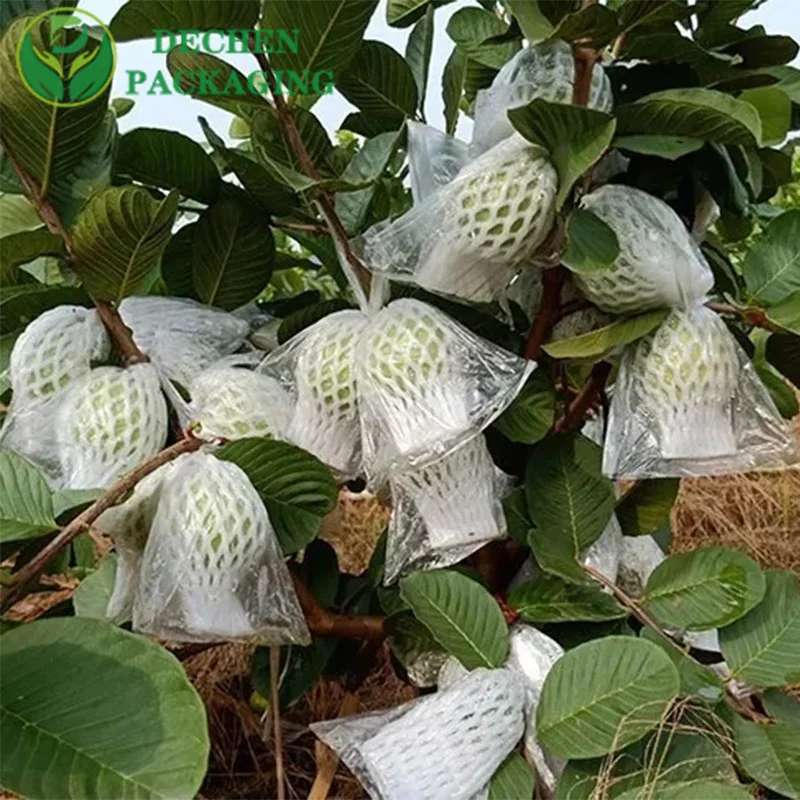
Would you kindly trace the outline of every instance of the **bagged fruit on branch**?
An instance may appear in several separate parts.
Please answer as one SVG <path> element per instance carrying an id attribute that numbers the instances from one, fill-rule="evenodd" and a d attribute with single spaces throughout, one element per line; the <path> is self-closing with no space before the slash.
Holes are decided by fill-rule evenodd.
<path id="1" fill-rule="evenodd" d="M 507 477 L 494 466 L 483 436 L 478 436 L 432 464 L 395 473 L 390 478 L 393 509 L 388 531 L 385 571 L 385 581 L 388 585 L 401 576 L 417 569 L 435 569 L 457 563 L 491 540 L 501 538 L 506 535 L 506 521 L 502 505 L 502 497 L 508 483 Z"/>
<path id="2" fill-rule="evenodd" d="M 376 273 L 399 281 L 412 282 L 428 290 L 477 302 L 490 302 L 502 297 L 515 275 L 530 263 L 534 253 L 546 238 L 553 224 L 558 180 L 555 169 L 544 151 L 515 135 L 466 165 L 453 180 L 394 221 L 380 223 L 364 233 L 361 244 L 365 262 Z"/>
<path id="3" fill-rule="evenodd" d="M 267 356 L 257 368 L 257 372 L 277 382 L 287 394 L 292 412 L 285 435 L 286 440 L 306 450 L 344 476 L 351 477 L 359 473 L 361 465 L 361 433 L 359 419 L 360 400 L 357 387 L 355 361 L 357 350 L 362 348 L 367 319 L 360 311 L 344 310 L 328 315 L 302 331 Z"/>
<path id="4" fill-rule="evenodd" d="M 525 689 L 519 675 L 511 670 L 477 668 L 448 688 L 382 713 L 367 714 L 311 724 L 311 729 L 323 742 L 333 749 L 357 777 L 373 800 L 467 800 L 483 790 L 498 767 L 522 737 L 524 726 Z"/>
<path id="5" fill-rule="evenodd" d="M 604 451 L 603 472 L 611 477 L 628 478 L 687 477 L 740 472 L 785 466 L 796 460 L 796 446 L 769 393 L 759 379 L 752 364 L 720 317 L 702 304 L 685 309 L 675 309 L 654 332 L 626 347 L 613 391 Z"/>
<path id="6" fill-rule="evenodd" d="M 575 282 L 587 299 L 604 311 L 613 314 L 629 314 L 660 307 L 685 308 L 700 302 L 712 288 L 714 281 L 711 270 L 697 245 L 674 210 L 663 201 L 638 189 L 621 185 L 606 185 L 584 196 L 580 206 L 595 215 L 615 232 L 619 246 L 619 254 L 615 262 L 607 268 L 584 273 L 574 273 Z"/>
<path id="7" fill-rule="evenodd" d="M 110 354 L 110 340 L 96 312 L 79 306 L 59 306 L 42 314 L 28 325 L 16 341 L 9 357 L 8 376 L 13 392 L 12 400 L 0 436 L 0 445 L 16 452 L 32 461 L 54 485 L 59 482 L 61 470 L 58 454 L 54 445 L 56 411 L 67 390 L 89 372 L 94 364 L 106 361 Z"/>
<path id="8" fill-rule="evenodd" d="M 367 475 L 375 486 L 391 475 L 427 465 L 449 454 L 479 434 L 509 405 L 521 389 L 535 365 L 479 337 L 434 307 L 414 299 L 401 299 L 393 302 L 371 317 L 360 339 L 356 355 L 364 462 Z"/>
<path id="9" fill-rule="evenodd" d="M 450 183 L 467 162 L 468 145 L 460 140 L 426 124 L 409 120 L 407 124 L 409 175 L 413 201 L 416 206 L 435 193 L 440 188 Z"/>
<path id="10" fill-rule="evenodd" d="M 264 505 L 245 473 L 237 466 L 205 453 L 194 453 L 182 460 L 163 482 L 142 560 L 133 616 L 134 630 L 174 641 L 209 642 L 231 640 L 246 640 L 268 645 L 309 643 L 309 633 L 273 528 Z"/>
<path id="11" fill-rule="evenodd" d="M 507 114 L 508 110 L 526 105 L 537 98 L 550 102 L 568 104 L 573 102 L 575 75 L 575 60 L 570 46 L 564 41 L 556 40 L 537 44 L 522 49 L 499 70 L 490 87 L 478 91 L 475 103 L 473 137 L 470 146 L 470 157 L 475 158 L 515 132 Z M 595 62 L 592 72 L 588 108 L 610 113 L 613 105 L 611 85 L 601 65 Z"/>
<path id="12" fill-rule="evenodd" d="M 139 363 L 126 368 L 100 367 L 85 375 L 68 390 L 58 408 L 56 419 L 56 445 L 61 469 L 60 488 L 73 489 L 106 488 L 118 478 L 151 458 L 163 448 L 168 434 L 168 412 L 156 368 L 151 363 Z"/>

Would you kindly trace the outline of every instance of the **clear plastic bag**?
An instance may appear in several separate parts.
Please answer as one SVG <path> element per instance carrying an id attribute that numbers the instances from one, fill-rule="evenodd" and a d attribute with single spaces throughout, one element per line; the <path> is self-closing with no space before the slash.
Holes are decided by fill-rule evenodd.
<path id="1" fill-rule="evenodd" d="M 55 421 L 56 433 L 55 444 L 61 469 L 60 488 L 87 489 L 108 487 L 119 477 L 146 461 L 162 449 L 166 441 L 168 430 L 167 408 L 155 367 L 147 362 L 125 368 L 101 367 L 93 370 L 71 386 L 59 404 Z"/>
<path id="2" fill-rule="evenodd" d="M 613 514 L 609 522 L 599 538 L 584 552 L 581 560 L 584 565 L 593 568 L 612 581 L 616 581 L 619 569 L 623 542 L 622 530 L 615 514 Z"/>
<path id="3" fill-rule="evenodd" d="M 617 583 L 626 593 L 635 598 L 642 596 L 649 577 L 659 564 L 665 560 L 666 556 L 657 541 L 651 535 L 634 536 L 623 536 Z"/>
<path id="4" fill-rule="evenodd" d="M 248 322 L 229 313 L 185 298 L 155 297 L 127 297 L 120 303 L 119 312 L 126 325 L 131 328 L 135 343 L 152 361 L 163 375 L 188 389 L 193 378 L 220 358 L 233 353 L 243 345 L 250 329 Z"/>
<path id="5" fill-rule="evenodd" d="M 441 568 L 460 561 L 492 539 L 502 538 L 506 532 L 506 521 L 502 506 L 502 495 L 508 480 L 494 465 L 483 437 L 478 436 L 432 464 L 392 475 L 390 481 L 393 503 L 393 510 L 388 532 L 385 571 L 385 583 L 390 584 L 402 575 L 416 569 Z"/>
<path id="6" fill-rule="evenodd" d="M 262 500 L 240 467 L 205 453 L 195 453 L 180 462 L 164 480 L 142 560 L 133 616 L 134 630 L 174 641 L 208 642 L 240 639 L 265 644 L 308 644 L 311 640 L 279 545 Z"/>
<path id="7" fill-rule="evenodd" d="M 530 262 L 533 254 L 547 236 L 553 224 L 558 179 L 555 169 L 543 151 L 516 135 L 465 166 L 452 181 L 389 225 L 382 223 L 365 232 L 361 241 L 363 257 L 374 272 L 400 281 L 413 282 L 429 290 L 478 302 L 490 302 L 502 296 L 515 274 Z"/>
<path id="8" fill-rule="evenodd" d="M 408 145 L 407 149 L 410 172 L 410 179 L 413 202 L 417 205 L 425 200 L 440 188 L 450 183 L 467 162 L 468 144 L 448 135 L 429 125 L 409 120 L 407 124 Z"/>
<path id="9" fill-rule="evenodd" d="M 678 215 L 663 201 L 639 189 L 621 185 L 606 185 L 584 196 L 580 206 L 594 214 L 614 230 L 621 250 L 616 262 L 606 269 L 590 273 L 574 274 L 574 281 L 587 298 L 604 311 L 614 314 L 636 313 L 658 307 L 688 307 L 700 301 L 712 288 L 714 280 L 708 264 Z"/>
<path id="10" fill-rule="evenodd" d="M 366 715 L 312 724 L 311 729 L 320 739 L 337 752 L 374 800 L 467 800 L 483 790 L 495 771 L 523 735 L 525 692 L 521 679 L 516 673 L 506 669 L 490 670 L 478 668 L 447 689 L 379 715 Z"/>
<path id="11" fill-rule="evenodd" d="M 359 398 L 354 361 L 358 350 L 363 346 L 363 334 L 368 319 L 359 311 L 345 310 L 328 315 L 299 333 L 264 359 L 256 370 L 277 381 L 289 395 L 293 412 L 286 434 L 287 440 L 311 453 L 343 475 L 352 476 L 359 474 L 361 463 L 361 436 L 359 420 Z"/>
<path id="12" fill-rule="evenodd" d="M 655 332 L 627 347 L 615 382 L 604 451 L 603 473 L 621 478 L 685 477 L 733 473 L 783 466 L 797 460 L 797 445 L 753 366 L 718 315 L 701 304 L 685 310 L 675 309 Z"/>
<path id="13" fill-rule="evenodd" d="M 508 406 L 521 389 L 535 365 L 480 338 L 436 308 L 417 300 L 401 299 L 393 302 L 372 317 L 362 336 L 356 363 L 358 378 L 365 469 L 373 485 L 380 484 L 386 477 L 429 464 L 449 454 L 476 436 Z"/>
<path id="14" fill-rule="evenodd" d="M 195 436 L 208 440 L 221 438 L 231 440 L 252 437 L 286 438 L 293 410 L 290 396 L 277 380 L 269 376 L 241 368 L 224 366 L 213 366 L 196 377 L 190 385 L 189 426 Z"/>
<path id="15" fill-rule="evenodd" d="M 571 104 L 573 100 L 575 64 L 570 46 L 560 39 L 533 45 L 522 49 L 500 69 L 489 88 L 478 91 L 475 103 L 473 137 L 470 146 L 470 157 L 475 158 L 512 134 L 514 129 L 507 115 L 508 110 L 524 105 L 537 98 L 552 102 Z M 597 63 L 593 66 L 588 107 L 609 113 L 613 105 L 611 85 L 601 65 Z"/>

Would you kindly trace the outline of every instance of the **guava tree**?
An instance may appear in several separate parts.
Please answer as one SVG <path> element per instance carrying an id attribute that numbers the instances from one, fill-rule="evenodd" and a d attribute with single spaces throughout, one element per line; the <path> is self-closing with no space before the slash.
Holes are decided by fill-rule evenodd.
<path id="1" fill-rule="evenodd" d="M 252 55 L 262 93 L 239 92 L 248 78 L 215 54 L 174 49 L 163 64 L 177 90 L 231 113 L 228 141 L 198 115 L 197 140 L 163 128 L 117 129 L 133 102 L 104 92 L 86 104 L 53 106 L 25 87 L 16 62 L 21 39 L 28 34 L 56 75 L 78 73 L 77 56 L 32 18 L 60 3 L 9 0 L 0 8 L 2 104 L 1 219 L 3 426 L 0 435 L 3 612 L 0 786 L 31 797 L 195 796 L 206 773 L 209 745 L 203 706 L 171 650 L 242 640 L 255 644 L 251 685 L 268 704 L 277 746 L 277 795 L 284 796 L 280 715 L 324 675 L 358 683 L 385 646 L 399 675 L 425 692 L 412 706 L 313 726 L 375 797 L 799 797 L 800 787 L 800 609 L 797 576 L 720 546 L 669 556 L 670 514 L 681 477 L 792 468 L 798 454 L 790 430 L 800 377 L 800 215 L 791 131 L 800 128 L 800 71 L 790 67 L 797 43 L 737 22 L 759 0 L 503 0 L 460 7 L 445 26 L 453 47 L 439 87 L 428 80 L 433 39 L 442 35 L 441 0 L 387 0 L 387 22 L 409 32 L 405 53 L 363 37 L 378 0 L 129 0 L 109 23 L 117 43 L 152 37 L 154 30 L 299 29 L 298 52 Z M 359 492 L 366 486 L 392 513 L 363 574 L 344 574 L 320 529 L 343 487 Z M 315 95 L 284 94 L 275 75 L 332 70 L 336 89 L 356 107 L 332 138 L 314 114 Z M 426 119 L 426 99 L 441 90 L 445 119 Z M 474 121 L 470 143 L 453 136 L 464 114 Z"/>

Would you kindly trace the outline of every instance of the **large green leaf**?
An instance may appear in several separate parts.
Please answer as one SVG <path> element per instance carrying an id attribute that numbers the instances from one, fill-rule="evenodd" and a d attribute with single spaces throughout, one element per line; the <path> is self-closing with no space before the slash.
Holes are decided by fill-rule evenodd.
<path id="1" fill-rule="evenodd" d="M 617 15 L 608 7 L 597 4 L 592 4 L 564 16 L 552 34 L 552 38 L 572 42 L 579 40 L 582 45 L 599 49 L 603 48 L 614 39 L 618 31 L 618 24 Z"/>
<path id="2" fill-rule="evenodd" d="M 779 722 L 783 722 L 795 725 L 800 725 L 800 701 L 794 697 L 779 689 L 772 688 L 765 691 L 762 695 L 762 703 L 769 714 Z"/>
<path id="3" fill-rule="evenodd" d="M 201 215 L 192 237 L 192 268 L 193 284 L 197 297 L 202 301 L 230 311 L 256 298 L 270 280 L 275 256 L 275 246 L 272 234 L 262 215 L 242 198 L 225 194 Z"/>
<path id="4" fill-rule="evenodd" d="M 501 609 L 486 589 L 463 574 L 448 570 L 420 571 L 400 580 L 401 595 L 418 619 L 426 625 L 437 640 L 450 654 L 456 657 L 469 669 L 480 667 L 496 668 L 504 664 L 508 649 L 508 628 Z"/>
<path id="5" fill-rule="evenodd" d="M 670 513 L 678 494 L 680 484 L 678 479 L 652 479 L 638 481 L 623 497 L 618 503 L 615 512 L 624 535 L 635 536 L 651 534 L 670 518 Z"/>
<path id="6" fill-rule="evenodd" d="M 14 18 L 24 15 L 36 15 L 64 5 L 64 0 L 5 0 L 0 6 L 0 30 L 6 27 Z M 76 0 L 69 5 L 77 7 L 78 3 Z"/>
<path id="7" fill-rule="evenodd" d="M 633 103 L 620 106 L 615 110 L 619 134 L 662 134 L 666 131 L 672 136 L 696 138 L 723 144 L 758 145 L 761 141 L 762 132 L 759 114 L 753 106 L 721 92 L 700 88 L 672 89 L 648 95 Z"/>
<path id="8" fill-rule="evenodd" d="M 528 105 L 512 109 L 507 114 L 516 129 L 528 140 L 545 148 L 550 154 L 559 176 L 559 190 L 556 204 L 560 208 L 568 196 L 575 181 L 589 169 L 603 154 L 611 143 L 617 124 L 616 119 L 608 114 L 581 106 L 559 103 L 553 103 L 540 99 L 534 99 Z"/>
<path id="9" fill-rule="evenodd" d="M 112 594 L 116 577 L 117 567 L 117 557 L 115 553 L 108 553 L 101 560 L 97 568 L 84 578 L 73 593 L 73 603 L 76 616 L 95 619 L 106 620 L 108 604 Z"/>
<path id="10" fill-rule="evenodd" d="M 473 7 L 466 7 L 458 10 L 448 21 L 447 33 L 467 58 L 490 68 L 499 69 L 521 48 L 519 39 L 508 40 L 503 38 L 507 31 L 507 26 L 500 17 L 484 9 Z"/>
<path id="11" fill-rule="evenodd" d="M 442 96 L 445 121 L 445 132 L 449 135 L 453 135 L 456 129 L 462 96 L 467 75 L 468 59 L 456 45 L 444 67 L 442 78 Z"/>
<path id="12" fill-rule="evenodd" d="M 638 740 L 658 724 L 667 708 L 679 692 L 679 675 L 671 660 L 652 643 L 626 636 L 610 636 L 583 644 L 565 654 L 553 667 L 546 678 L 537 710 L 536 725 L 540 741 L 555 754 L 568 758 L 588 758 L 604 755 Z"/>
<path id="13" fill-rule="evenodd" d="M 295 446 L 282 442 L 263 439 L 243 439 L 227 444 L 215 453 L 220 458 L 233 462 L 245 471 L 264 502 L 284 553 L 292 553 L 303 548 L 317 535 L 323 517 L 335 507 L 338 493 L 330 471 L 315 457 Z"/>
<path id="14" fill-rule="evenodd" d="M 748 251 L 743 266 L 745 281 L 752 300 L 758 304 L 773 305 L 778 304 L 795 292 L 800 291 L 800 209 L 792 209 L 783 213 L 771 222 L 763 235 Z"/>
<path id="15" fill-rule="evenodd" d="M 613 141 L 614 146 L 632 152 L 663 158 L 670 160 L 675 160 L 702 147 L 704 143 L 701 139 L 653 134 L 649 135 L 639 135 L 619 136 Z"/>
<path id="16" fill-rule="evenodd" d="M 790 331 L 795 335 L 800 336 L 800 291 L 796 291 L 779 303 L 770 307 L 767 312 L 767 316 L 770 321 L 780 328 L 786 331 Z"/>
<path id="17" fill-rule="evenodd" d="M 73 237 L 76 260 L 75 269 L 90 293 L 98 299 L 117 301 L 148 286 L 170 236 L 171 228 L 177 212 L 180 193 L 174 190 L 161 202 L 154 199 L 144 188 L 131 186 L 108 188 L 90 199 L 81 212 L 73 229 Z"/>
<path id="18" fill-rule="evenodd" d="M 9 791 L 31 798 L 145 798 L 194 797 L 206 772 L 209 747 L 204 706 L 177 659 L 156 643 L 97 620 L 72 618 L 39 620 L 4 633 L 1 656 L 3 680 L 0 690 L 0 740 L 3 752 L 0 782 Z"/>
<path id="19" fill-rule="evenodd" d="M 83 288 L 78 287 L 52 286 L 36 283 L 27 283 L 16 286 L 4 286 L 0 299 L 0 334 L 9 334 L 32 321 L 43 312 L 59 305 L 89 305 L 91 301 Z"/>
<path id="20" fill-rule="evenodd" d="M 408 27 L 418 21 L 427 14 L 432 14 L 435 8 L 449 3 L 454 0 L 387 0 L 386 7 L 386 21 L 390 26 L 403 28 Z"/>
<path id="21" fill-rule="evenodd" d="M 530 43 L 534 44 L 550 37 L 554 29 L 553 24 L 542 11 L 538 0 L 505 0 L 504 4 L 516 19 L 523 34 Z"/>
<path id="22" fill-rule="evenodd" d="M 497 428 L 511 441 L 532 444 L 542 440 L 552 427 L 555 417 L 556 398 L 555 389 L 544 370 L 536 370 L 509 407 L 496 421 Z"/>
<path id="23" fill-rule="evenodd" d="M 489 787 L 489 800 L 519 800 L 532 797 L 534 792 L 535 776 L 533 769 L 522 756 L 515 752 L 511 752 L 505 759 L 492 777 Z"/>
<path id="24" fill-rule="evenodd" d="M 220 176 L 213 162 L 199 144 L 179 132 L 154 128 L 137 128 L 121 137 L 115 165 L 116 174 L 126 180 L 132 180 L 165 189 L 176 188 L 184 195 L 206 203 L 212 203 L 219 192 Z"/>
<path id="25" fill-rule="evenodd" d="M 723 547 L 714 546 L 702 548 L 689 553 L 670 556 L 657 567 L 648 580 L 642 602 L 651 614 L 668 626 L 693 630 L 705 630 L 726 625 L 741 617 L 762 600 L 765 589 L 765 578 L 757 563 L 743 554 Z"/>
<path id="26" fill-rule="evenodd" d="M 735 719 L 734 730 L 737 755 L 744 771 L 762 785 L 789 798 L 800 798 L 800 725 L 780 722 L 773 724 L 762 724 L 746 721 L 737 716 Z"/>
<path id="27" fill-rule="evenodd" d="M 583 582 L 588 580 L 578 562 L 581 555 L 603 532 L 613 513 L 615 498 L 613 483 L 601 474 L 602 449 L 582 435 L 555 435 L 537 445 L 528 460 L 525 477 L 528 506 L 534 526 L 529 535 L 529 542 L 539 564 L 545 570 L 571 581 Z"/>
<path id="28" fill-rule="evenodd" d="M 432 53 L 434 30 L 434 4 L 428 4 L 424 14 L 415 25 L 410 34 L 406 45 L 405 59 L 412 72 L 417 88 L 418 106 L 424 117 L 424 107 L 427 94 L 427 88 L 430 62 Z"/>
<path id="29" fill-rule="evenodd" d="M 800 682 L 800 595 L 797 576 L 786 570 L 766 570 L 766 591 L 762 602 L 743 617 L 720 630 L 720 646 L 726 662 L 736 678 L 759 687 L 786 686 Z"/>
<path id="30" fill-rule="evenodd" d="M 567 246 L 560 261 L 572 271 L 581 274 L 588 274 L 604 270 L 613 265 L 619 255 L 619 242 L 613 229 L 601 219 L 590 211 L 578 208 L 570 215 L 567 225 Z"/>
<path id="31" fill-rule="evenodd" d="M 48 255 L 59 256 L 64 256 L 64 241 L 60 236 L 50 233 L 46 228 L 42 227 L 34 231 L 24 231 L 0 238 L 0 279 L 6 285 L 15 282 L 17 273 L 17 267 L 30 262 L 42 256 Z"/>
<path id="32" fill-rule="evenodd" d="M 251 139 L 256 155 L 268 155 L 269 160 L 302 172 L 302 164 L 290 141 L 285 134 L 283 127 L 274 111 L 261 111 L 251 119 Z M 324 127 L 312 112 L 298 107 L 291 111 L 301 141 L 313 164 L 320 170 L 326 170 L 326 163 L 332 148 L 330 139 Z"/>
<path id="33" fill-rule="evenodd" d="M 215 31 L 219 34 L 224 31 L 249 29 L 253 28 L 258 18 L 260 7 L 259 0 L 173 0 L 129 0 L 115 14 L 110 24 L 111 33 L 118 42 L 123 42 L 154 37 L 157 30 L 177 32 L 185 29 L 195 34 L 186 44 L 194 49 L 201 38 L 196 32 Z M 163 52 L 163 48 L 172 49 L 167 38 L 163 37 L 159 42 L 159 52 Z M 219 44 L 219 36 L 209 41 L 215 49 Z M 176 44 L 180 44 L 180 37 L 176 37 Z"/>
<path id="34" fill-rule="evenodd" d="M 778 88 L 772 87 L 760 87 L 744 91 L 738 98 L 750 104 L 755 107 L 761 119 L 762 133 L 762 143 L 766 145 L 782 143 L 791 127 L 792 117 L 792 104 L 788 95 Z"/>
<path id="35" fill-rule="evenodd" d="M 545 352 L 554 358 L 573 358 L 600 359 L 610 353 L 614 349 L 630 343 L 648 334 L 664 320 L 669 312 L 661 308 L 632 317 L 621 318 L 607 325 L 584 334 L 553 342 L 544 345 Z"/>
<path id="36" fill-rule="evenodd" d="M 73 107 L 62 107 L 49 104 L 30 91 L 24 84 L 17 67 L 17 45 L 31 19 L 23 17 L 12 21 L 0 42 L 0 79 L 3 89 L 0 105 L 3 121 L 3 142 L 15 159 L 37 183 L 43 197 L 49 196 L 51 185 L 60 178 L 69 175 L 81 162 L 93 139 L 93 133 L 102 125 L 108 102 L 108 89 L 89 103 Z M 50 25 L 44 19 L 32 28 L 32 42 L 41 50 L 49 49 L 44 42 Z M 60 56 L 68 72 L 75 56 Z"/>
<path id="37" fill-rule="evenodd" d="M 15 453 L 5 450 L 0 450 L 0 542 L 16 541 L 39 536 L 56 530 L 58 526 L 54 518 L 53 503 L 46 481 L 30 463 Z"/>
<path id="38" fill-rule="evenodd" d="M 524 621 L 535 623 L 587 621 L 602 621 L 626 616 L 627 612 L 617 604 L 613 597 L 598 586 L 582 586 L 567 583 L 554 576 L 543 575 L 532 582 L 522 584 L 511 591 L 508 598 L 508 604 L 518 612 Z"/>

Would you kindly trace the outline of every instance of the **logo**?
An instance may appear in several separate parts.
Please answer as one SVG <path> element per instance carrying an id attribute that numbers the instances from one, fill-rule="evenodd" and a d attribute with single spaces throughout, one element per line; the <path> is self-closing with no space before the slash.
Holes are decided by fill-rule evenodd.
<path id="1" fill-rule="evenodd" d="M 116 49 L 110 31 L 98 18 L 88 12 L 72 8 L 57 8 L 35 16 L 26 28 L 17 48 L 17 69 L 28 90 L 47 103 L 59 107 L 77 106 L 90 102 L 104 91 L 111 81 L 116 63 Z"/>

